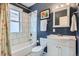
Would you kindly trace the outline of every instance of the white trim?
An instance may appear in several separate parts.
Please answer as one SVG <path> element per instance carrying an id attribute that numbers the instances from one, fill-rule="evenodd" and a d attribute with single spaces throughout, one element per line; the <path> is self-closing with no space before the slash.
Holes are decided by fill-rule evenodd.
<path id="1" fill-rule="evenodd" d="M 9 4 L 9 10 L 12 9 L 20 12 L 20 22 L 22 22 L 23 16 L 23 9 L 22 9 L 11 4 Z M 20 29 L 19 29 L 21 33 L 22 31 L 22 24 L 20 25 L 19 23 Z M 10 18 L 9 16 L 9 21 L 8 19 L 9 25 L 9 32 L 10 30 Z M 15 32 L 10 32 L 13 33 L 17 33 Z M 10 11 L 9 14 L 10 15 Z"/>
<path id="2" fill-rule="evenodd" d="M 69 26 L 70 20 L 70 7 L 68 6 L 64 6 L 66 7 L 63 7 L 56 9 L 53 10 L 53 27 L 69 27 L 70 25 Z M 55 25 L 55 12 L 61 11 L 65 9 L 67 9 L 67 13 L 68 19 L 68 25 L 66 26 Z"/>
<path id="3" fill-rule="evenodd" d="M 29 37 L 32 39 L 33 43 L 36 43 L 37 40 L 37 10 L 34 11 L 30 13 L 29 13 L 29 23 L 30 24 L 29 27 L 30 27 L 30 32 L 33 35 Z M 32 29 L 31 27 L 32 25 L 31 25 L 32 20 L 36 21 L 36 25 L 35 26 L 33 25 L 34 27 L 36 28 L 36 32 L 31 31 Z M 32 19 L 35 18 L 35 19 Z M 35 27 L 36 26 L 36 27 Z"/>

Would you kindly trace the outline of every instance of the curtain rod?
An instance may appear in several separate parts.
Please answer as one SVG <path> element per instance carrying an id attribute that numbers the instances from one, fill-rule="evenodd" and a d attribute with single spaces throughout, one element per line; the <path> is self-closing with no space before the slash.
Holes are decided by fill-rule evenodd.
<path id="1" fill-rule="evenodd" d="M 21 3 L 16 3 L 16 4 L 25 8 L 25 9 L 30 11 L 31 12 L 33 11 Z M 34 11 L 34 13 L 35 13 L 35 12 Z"/>
<path id="2" fill-rule="evenodd" d="M 18 3 L 16 4 L 30 11 L 33 11 L 21 3 Z"/>
<path id="3" fill-rule="evenodd" d="M 28 12 L 29 12 L 33 11 L 31 10 L 27 7 L 20 3 L 9 3 L 11 4 L 19 7 Z"/>

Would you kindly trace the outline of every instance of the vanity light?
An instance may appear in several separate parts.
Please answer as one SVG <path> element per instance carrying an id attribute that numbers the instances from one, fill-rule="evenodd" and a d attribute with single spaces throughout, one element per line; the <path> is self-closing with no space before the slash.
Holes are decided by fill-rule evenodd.
<path id="1" fill-rule="evenodd" d="M 68 5 L 69 7 L 70 3 L 66 3 L 66 5 L 63 4 L 59 5 L 58 5 L 54 8 L 56 9 L 60 7 L 63 7 L 67 5 Z"/>
<path id="2" fill-rule="evenodd" d="M 60 5 L 60 7 L 64 7 L 64 5 Z"/>

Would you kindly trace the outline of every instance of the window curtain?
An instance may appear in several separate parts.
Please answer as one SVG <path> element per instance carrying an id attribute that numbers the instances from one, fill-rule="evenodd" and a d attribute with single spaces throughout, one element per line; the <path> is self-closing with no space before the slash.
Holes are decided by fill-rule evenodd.
<path id="1" fill-rule="evenodd" d="M 8 15 L 9 15 L 8 12 L 8 5 L 10 4 L 4 3 L 0 3 L 0 55 L 3 56 L 10 56 L 11 54 L 10 49 L 10 45 L 8 37 L 8 25 L 7 27 L 8 23 L 8 18 L 9 20 Z"/>

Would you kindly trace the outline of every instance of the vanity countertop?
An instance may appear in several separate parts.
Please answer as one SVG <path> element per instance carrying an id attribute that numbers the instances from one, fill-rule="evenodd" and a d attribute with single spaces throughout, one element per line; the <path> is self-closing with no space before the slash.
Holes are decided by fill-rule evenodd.
<path id="1" fill-rule="evenodd" d="M 68 35 L 70 36 L 64 35 L 49 35 L 46 37 L 53 39 L 55 39 L 64 40 L 62 39 L 66 40 L 64 39 L 68 40 L 66 39 L 71 40 L 76 40 L 75 36 L 72 36 Z"/>

